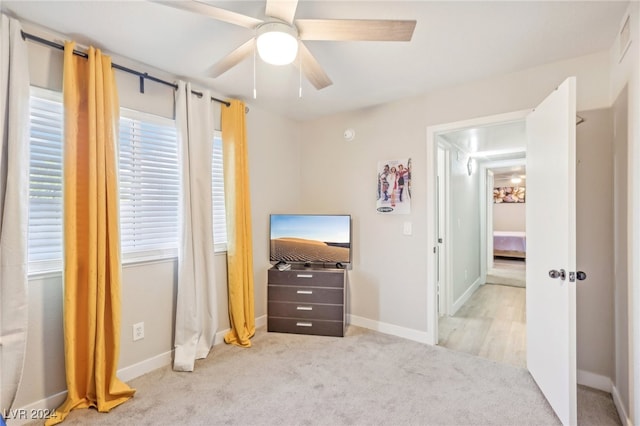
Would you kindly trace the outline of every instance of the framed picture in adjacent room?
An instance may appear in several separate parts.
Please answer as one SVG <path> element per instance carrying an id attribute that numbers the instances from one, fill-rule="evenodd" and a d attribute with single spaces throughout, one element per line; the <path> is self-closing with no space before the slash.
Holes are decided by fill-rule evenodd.
<path id="1" fill-rule="evenodd" d="M 495 204 L 504 203 L 524 203 L 526 199 L 526 191 L 525 187 L 521 186 L 509 186 L 507 187 L 495 187 L 493 191 L 493 199 Z"/>

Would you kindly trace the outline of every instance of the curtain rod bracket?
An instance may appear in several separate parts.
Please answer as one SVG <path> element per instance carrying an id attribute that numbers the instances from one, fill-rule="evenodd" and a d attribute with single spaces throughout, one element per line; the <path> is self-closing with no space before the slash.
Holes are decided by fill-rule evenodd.
<path id="1" fill-rule="evenodd" d="M 141 94 L 144 94 L 144 83 L 146 72 L 145 75 L 139 75 L 139 90 Z"/>

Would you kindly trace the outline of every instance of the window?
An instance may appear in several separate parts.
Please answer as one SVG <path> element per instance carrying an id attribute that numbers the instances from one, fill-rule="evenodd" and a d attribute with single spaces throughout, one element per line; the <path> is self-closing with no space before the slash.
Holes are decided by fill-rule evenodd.
<path id="1" fill-rule="evenodd" d="M 212 169 L 212 193 L 213 227 L 213 236 L 215 252 L 221 252 L 226 251 L 227 240 L 226 223 L 225 197 L 224 190 L 223 157 L 222 141 L 220 132 L 215 132 L 213 140 Z"/>
<path id="2" fill-rule="evenodd" d="M 53 92 L 32 88 L 30 100 L 30 155 L 28 247 L 29 273 L 53 269 L 61 269 L 62 249 L 62 154 L 63 132 L 63 111 L 60 93 Z"/>
<path id="3" fill-rule="evenodd" d="M 120 182 L 120 222 L 123 259 L 162 257 L 176 254 L 178 242 L 178 210 L 180 181 L 176 127 L 174 121 L 122 108 L 120 122 L 119 178 Z"/>
<path id="4" fill-rule="evenodd" d="M 124 261 L 162 258 L 176 256 L 178 243 L 178 215 L 180 178 L 179 173 L 177 131 L 173 120 L 121 108 L 118 163 L 119 173 L 121 248 Z M 61 93 L 32 87 L 30 102 L 30 159 L 28 256 L 30 273 L 61 269 L 63 223 L 62 214 L 63 110 Z M 216 131 L 213 138 L 212 173 L 213 227 L 214 248 L 216 252 L 226 251 L 226 220 L 225 213 L 222 146 L 221 133 Z"/>

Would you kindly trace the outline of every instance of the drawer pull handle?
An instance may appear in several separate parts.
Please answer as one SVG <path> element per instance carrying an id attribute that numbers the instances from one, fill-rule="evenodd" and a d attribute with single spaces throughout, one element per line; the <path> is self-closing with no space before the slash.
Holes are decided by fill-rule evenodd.
<path id="1" fill-rule="evenodd" d="M 313 278 L 313 274 L 297 274 L 297 277 L 300 278 Z"/>
<path id="2" fill-rule="evenodd" d="M 313 307 L 311 306 L 297 306 L 297 308 L 296 309 L 300 311 L 312 311 L 313 309 Z"/>
<path id="3" fill-rule="evenodd" d="M 297 290 L 297 294 L 302 294 L 309 295 L 313 294 L 313 291 L 309 290 Z"/>
<path id="4" fill-rule="evenodd" d="M 296 326 L 303 327 L 312 327 L 312 323 L 308 322 L 298 322 L 297 321 Z"/>

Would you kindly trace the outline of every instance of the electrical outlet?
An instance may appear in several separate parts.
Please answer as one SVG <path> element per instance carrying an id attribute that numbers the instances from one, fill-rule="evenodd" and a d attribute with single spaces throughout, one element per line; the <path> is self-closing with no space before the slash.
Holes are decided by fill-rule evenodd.
<path id="1" fill-rule="evenodd" d="M 133 341 L 135 341 L 140 340 L 144 338 L 144 322 L 140 322 L 140 323 L 133 324 Z"/>

